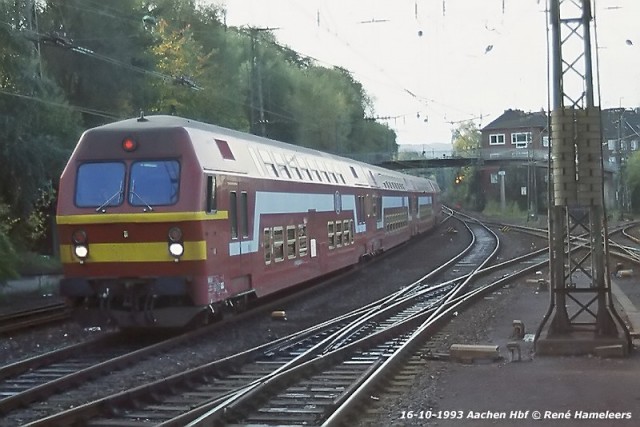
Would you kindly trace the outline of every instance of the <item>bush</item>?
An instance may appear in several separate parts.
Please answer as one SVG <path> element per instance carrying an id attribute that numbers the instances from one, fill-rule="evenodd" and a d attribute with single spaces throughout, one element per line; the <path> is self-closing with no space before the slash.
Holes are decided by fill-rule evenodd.
<path id="1" fill-rule="evenodd" d="M 0 231 L 0 283 L 2 283 L 9 279 L 18 278 L 17 267 L 19 259 L 13 246 L 4 232 Z"/>
<path id="2" fill-rule="evenodd" d="M 488 201 L 483 211 L 484 215 L 500 217 L 507 219 L 527 219 L 527 212 L 521 209 L 520 208 L 517 202 L 512 202 L 506 203 L 504 212 L 502 209 L 499 202 L 493 201 Z"/>
<path id="3" fill-rule="evenodd" d="M 62 263 L 56 258 L 31 252 L 26 253 L 20 253 L 20 260 L 16 267 L 16 269 L 21 276 L 28 276 L 52 274 L 62 274 Z"/>

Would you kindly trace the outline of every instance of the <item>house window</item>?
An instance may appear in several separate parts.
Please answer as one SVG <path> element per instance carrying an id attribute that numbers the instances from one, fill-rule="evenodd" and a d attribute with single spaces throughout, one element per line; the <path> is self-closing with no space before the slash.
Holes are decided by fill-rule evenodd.
<path id="1" fill-rule="evenodd" d="M 489 137 L 489 145 L 504 145 L 505 143 L 505 135 L 503 134 L 491 134 Z"/>
<path id="2" fill-rule="evenodd" d="M 543 136 L 542 139 L 542 146 L 545 147 L 549 147 L 549 136 Z"/>
<path id="3" fill-rule="evenodd" d="M 496 173 L 491 173 L 490 178 L 491 185 L 492 184 L 497 184 L 498 182 L 498 174 Z"/>
<path id="4" fill-rule="evenodd" d="M 635 150 L 634 151 L 638 149 L 638 141 L 636 140 L 632 140 L 631 143 L 631 150 Z"/>
<path id="5" fill-rule="evenodd" d="M 531 140 L 531 132 L 522 132 L 520 133 L 512 133 L 511 136 L 512 144 L 516 146 L 516 148 L 526 148 Z"/>

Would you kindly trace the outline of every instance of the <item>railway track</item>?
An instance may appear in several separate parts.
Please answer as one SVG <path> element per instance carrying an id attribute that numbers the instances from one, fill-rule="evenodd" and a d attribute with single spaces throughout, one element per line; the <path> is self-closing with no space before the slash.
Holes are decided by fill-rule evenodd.
<path id="1" fill-rule="evenodd" d="M 396 335 L 404 339 L 428 316 L 438 316 L 438 306 L 455 304 L 460 300 L 456 293 L 467 285 L 474 272 L 495 255 L 497 244 L 496 236 L 477 225 L 471 225 L 476 235 L 473 244 L 456 259 L 393 295 L 336 320 L 287 338 L 183 373 L 81 406 L 30 424 L 37 425 L 123 425 L 144 421 L 158 425 L 183 425 L 219 407 L 227 408 L 232 401 L 242 402 L 242 396 L 252 396 L 264 389 L 265 384 L 273 385 L 301 370 L 332 360 L 339 354 L 361 347 L 366 342 L 373 346 L 366 352 L 360 354 L 358 363 L 351 363 L 349 369 L 353 374 L 368 372 L 371 366 L 367 367 L 365 362 L 377 359 L 371 355 L 387 355 L 395 347 L 386 340 L 396 341 Z M 434 276 L 439 276 L 440 284 L 433 284 Z M 455 279 L 446 279 L 447 274 Z"/>
<path id="2" fill-rule="evenodd" d="M 326 415 L 348 401 L 347 393 L 364 386 L 390 355 L 401 351 L 401 341 L 415 334 L 418 329 L 403 333 L 395 329 L 399 325 L 409 325 L 430 318 L 446 318 L 455 304 L 465 304 L 476 295 L 488 292 L 513 277 L 546 266 L 546 248 L 525 257 L 490 267 L 478 268 L 482 262 L 473 251 L 467 250 L 456 259 L 392 296 L 352 313 L 333 324 L 328 323 L 303 333 L 192 370 L 184 375 L 180 374 L 84 405 L 74 410 L 36 421 L 32 425 L 72 425 L 78 422 L 83 425 L 120 425 L 144 421 L 161 425 L 184 425 L 208 414 L 199 423 L 210 425 L 210 420 L 219 418 L 221 407 L 224 413 L 223 423 L 237 421 L 229 415 L 238 410 L 243 414 L 248 414 L 250 408 L 244 406 L 242 395 L 250 396 L 253 403 L 264 392 L 268 397 L 278 393 L 270 389 L 260 390 L 263 384 L 280 384 L 289 375 L 300 376 L 302 367 L 310 368 L 318 360 L 329 361 L 330 356 L 356 344 L 361 347 L 364 340 L 383 340 L 348 362 L 341 362 L 324 378 L 322 366 L 318 374 L 320 383 L 330 383 L 332 379 L 344 381 L 350 376 L 349 386 L 344 386 L 333 402 L 324 408 L 322 413 Z M 488 244 L 488 235 L 482 235 L 481 225 L 470 223 L 470 227 L 477 230 L 473 245 L 477 247 Z M 275 400 L 275 407 L 257 412 L 272 414 L 279 411 L 278 406 L 291 399 Z M 24 395 L 8 406 L 7 411 L 25 404 Z M 72 380 L 68 385 L 52 383 L 56 392 L 75 385 Z M 310 405 L 317 405 L 324 389 L 320 387 L 320 393 L 310 400 Z M 292 386 L 291 396 L 298 397 L 306 394 Z M 390 306 L 395 307 L 384 315 L 373 313 Z M 395 335 L 384 342 L 384 333 L 390 332 Z M 406 302 L 421 299 L 422 306 Z M 514 262 L 526 265 L 525 269 L 514 267 Z M 441 309 L 434 308 L 437 301 L 443 304 Z M 43 399 L 39 389 L 34 395 Z M 319 416 L 317 410 L 310 411 L 315 417 Z M 255 422 L 255 418 L 239 422 Z M 95 372 L 86 377 L 98 376 Z M 3 407 L 0 399 L 0 414 Z M 162 350 L 151 350 L 151 354 Z"/>
<path id="3" fill-rule="evenodd" d="M 31 327 L 43 325 L 49 325 L 61 321 L 69 319 L 71 315 L 69 310 L 64 303 L 55 303 L 8 313 L 0 315 L 0 335 L 5 335 L 17 332 Z"/>
<path id="4" fill-rule="evenodd" d="M 110 354 L 105 352 L 91 362 L 92 354 L 105 347 L 100 340 L 84 345 L 79 345 L 52 352 L 0 368 L 0 414 L 5 415 L 19 409 L 23 412 L 29 412 L 29 407 L 65 406 L 67 401 L 60 393 L 66 390 L 73 390 L 83 383 L 90 382 L 99 377 L 134 365 L 147 358 L 168 351 L 189 341 L 205 335 L 238 319 L 251 316 L 251 310 L 211 326 L 184 336 L 174 343 L 169 341 L 147 346 L 139 349 L 132 347 L 128 350 L 124 345 L 120 354 L 114 352 Z M 308 292 L 314 292 L 312 287 L 302 290 L 293 295 L 282 298 L 259 307 L 259 311 L 274 309 L 275 305 L 292 298 L 298 298 Z M 52 403 L 44 404 L 43 400 L 51 397 Z M 3 392 L 1 387 L 5 382 L 8 389 Z M 346 272 L 336 277 L 342 277 L 350 273 Z M 12 382 L 23 383 L 16 387 Z M 117 347 L 112 344 L 106 344 L 107 347 Z M 39 381 L 35 378 L 42 372 Z M 337 279 L 333 277 L 327 283 Z M 112 343 L 118 341 L 112 337 Z M 50 412 L 49 408 L 44 412 Z"/>

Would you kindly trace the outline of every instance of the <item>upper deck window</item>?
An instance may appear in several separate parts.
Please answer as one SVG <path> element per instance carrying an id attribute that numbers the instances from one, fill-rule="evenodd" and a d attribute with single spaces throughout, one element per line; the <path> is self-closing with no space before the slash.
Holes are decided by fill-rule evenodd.
<path id="1" fill-rule="evenodd" d="M 229 146 L 227 141 L 218 139 L 214 139 L 220 152 L 223 158 L 229 160 L 235 160 L 235 158 Z"/>
<path id="2" fill-rule="evenodd" d="M 169 205 L 174 204 L 178 201 L 179 179 L 180 170 L 178 161 L 174 160 L 162 160 L 158 161 L 142 161 L 133 163 L 130 176 L 128 202 L 134 206 L 146 206 Z"/>
<path id="3" fill-rule="evenodd" d="M 125 164 L 120 162 L 97 162 L 92 163 L 85 163 L 79 166 L 77 173 L 77 177 L 75 199 L 75 204 L 79 207 L 89 207 L 102 208 L 110 206 L 117 206 L 122 204 L 124 195 Z"/>

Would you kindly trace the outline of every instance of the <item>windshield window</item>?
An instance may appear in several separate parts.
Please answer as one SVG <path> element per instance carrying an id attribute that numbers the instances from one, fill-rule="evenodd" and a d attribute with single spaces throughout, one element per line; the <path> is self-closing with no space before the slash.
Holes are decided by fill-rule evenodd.
<path id="1" fill-rule="evenodd" d="M 120 205 L 123 201 L 123 185 L 125 173 L 125 167 L 124 163 L 116 162 L 102 162 L 98 163 L 84 163 L 78 168 L 75 198 L 75 202 L 78 207 L 103 207 Z"/>
<path id="2" fill-rule="evenodd" d="M 134 206 L 147 206 L 168 205 L 176 203 L 178 199 L 179 179 L 179 163 L 175 160 L 167 161 L 146 161 L 134 163 L 131 168 L 128 199 L 130 204 Z"/>

